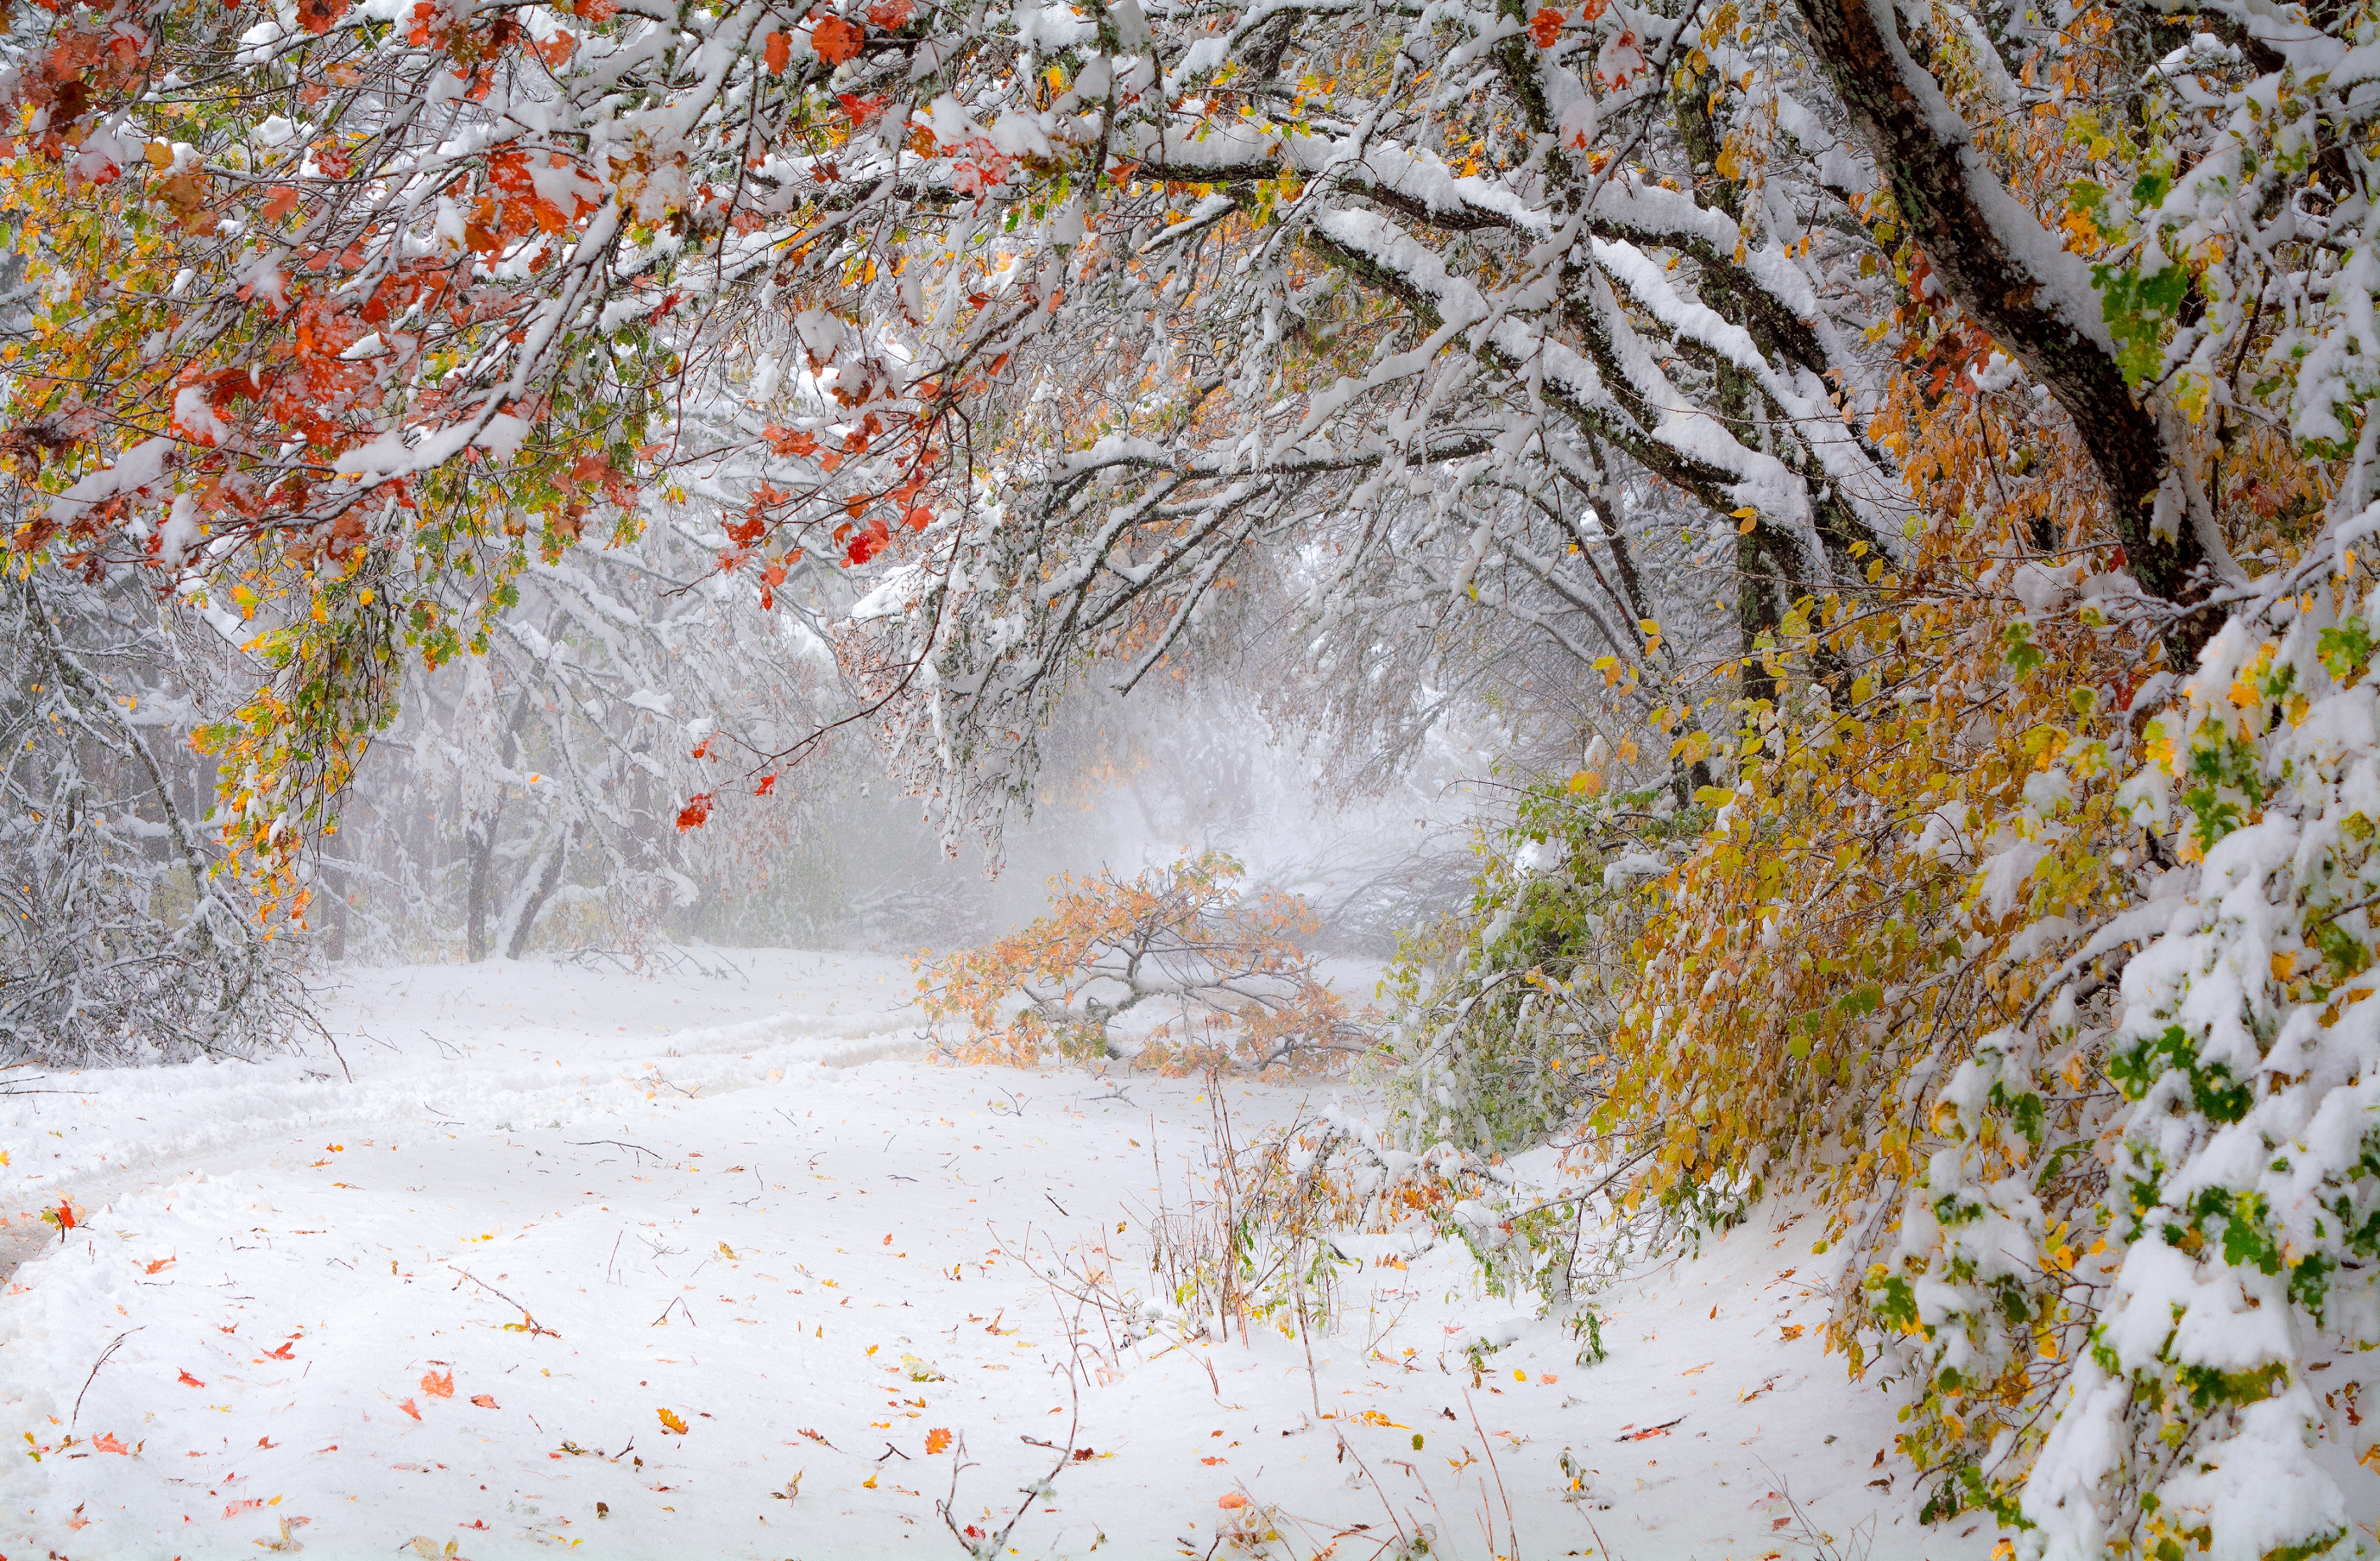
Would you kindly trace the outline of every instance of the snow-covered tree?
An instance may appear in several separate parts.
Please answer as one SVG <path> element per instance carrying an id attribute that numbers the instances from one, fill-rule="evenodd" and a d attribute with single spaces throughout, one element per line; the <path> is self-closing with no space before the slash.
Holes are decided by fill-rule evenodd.
<path id="1" fill-rule="evenodd" d="M 219 874 L 220 855 L 203 825 L 211 778 L 187 747 L 201 697 L 244 668 L 206 623 L 176 623 L 134 578 L 90 582 L 40 574 L 0 576 L 0 1059 L 74 1065 L 241 1055 L 285 1036 L 293 1022 L 287 944 L 269 941 L 237 882 Z"/>

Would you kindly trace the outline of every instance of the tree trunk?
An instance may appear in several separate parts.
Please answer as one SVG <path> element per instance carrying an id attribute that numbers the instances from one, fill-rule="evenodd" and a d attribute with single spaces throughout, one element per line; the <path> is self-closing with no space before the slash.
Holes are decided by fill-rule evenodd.
<path id="1" fill-rule="evenodd" d="M 2043 385 L 2067 412 L 2110 495 L 2113 524 L 2131 573 L 2147 591 L 2178 606 L 2163 635 L 2169 662 L 2188 667 L 2220 619 L 2200 605 L 2209 590 L 2207 551 L 2183 503 L 2156 503 L 2173 465 L 2151 412 L 2134 401 L 2113 355 L 2086 266 L 1997 180 L 1936 79 L 1908 54 L 1899 35 L 1890 0 L 1798 0 L 1814 49 L 1870 148 L 1911 234 L 1960 309 Z M 2163 507 L 2172 537 L 2159 536 L 2157 510 Z"/>
<path id="2" fill-rule="evenodd" d="M 1738 536 L 1736 547 L 1737 575 L 1737 617 L 1740 641 L 1742 696 L 1748 700 L 1775 702 L 1779 693 L 1779 682 L 1767 670 L 1757 641 L 1774 633 L 1781 617 L 1777 599 L 1782 593 L 1782 583 L 1773 579 L 1756 528 Z"/>
<path id="3" fill-rule="evenodd" d="M 466 848 L 468 863 L 466 927 L 466 953 L 468 962 L 480 962 L 489 955 L 486 929 L 490 871 L 501 806 L 485 814 L 474 816 L 466 830 Z"/>
<path id="4" fill-rule="evenodd" d="M 504 952 L 505 959 L 516 961 L 521 958 L 543 906 L 559 884 L 567 859 L 573 830 L 570 825 L 565 824 L 560 841 L 548 852 L 535 885 L 527 901 L 513 914 Z"/>

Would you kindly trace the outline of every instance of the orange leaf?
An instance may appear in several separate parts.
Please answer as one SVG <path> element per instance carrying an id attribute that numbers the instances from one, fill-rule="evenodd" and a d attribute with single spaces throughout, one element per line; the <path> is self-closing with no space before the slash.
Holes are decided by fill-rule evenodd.
<path id="1" fill-rule="evenodd" d="M 946 1449 L 952 1443 L 952 1433 L 946 1428 L 935 1428 L 928 1431 L 925 1446 L 929 1455 L 938 1455 Z"/>
<path id="2" fill-rule="evenodd" d="M 174 1265 L 177 1260 L 171 1256 L 150 1262 L 144 1265 L 146 1274 L 154 1275 Z"/>
<path id="3" fill-rule="evenodd" d="M 1230 1493 L 1219 1498 L 1218 1507 L 1224 1509 L 1238 1509 L 1247 1507 L 1250 1502 L 1246 1496 L 1238 1493 Z"/>
<path id="4" fill-rule="evenodd" d="M 426 1395 L 442 1398 L 451 1398 L 454 1393 L 453 1374 L 450 1371 L 444 1373 L 427 1373 L 419 1380 L 419 1386 Z"/>
<path id="5" fill-rule="evenodd" d="M 413 1399 L 408 1398 L 398 1405 L 399 1409 L 418 1422 L 423 1419 Z"/>
<path id="6" fill-rule="evenodd" d="M 790 61 L 791 50 L 790 34 L 781 30 L 772 30 L 768 34 L 765 44 L 765 61 L 767 68 L 771 75 L 782 75 Z"/>
<path id="7" fill-rule="evenodd" d="M 865 36 L 861 28 L 846 20 L 831 17 L 817 23 L 811 30 L 812 48 L 823 63 L 835 67 L 855 57 L 860 51 Z"/>
<path id="8" fill-rule="evenodd" d="M 93 1440 L 91 1445 L 96 1451 L 129 1456 L 129 1449 L 112 1433 L 103 1433 Z"/>
<path id="9" fill-rule="evenodd" d="M 497 1404 L 492 1395 L 484 1394 L 472 1395 L 470 1401 L 475 1406 L 486 1409 L 497 1409 Z"/>
<path id="10" fill-rule="evenodd" d="M 676 828 L 682 832 L 704 826 L 709 818 L 714 793 L 701 793 L 694 795 L 676 817 Z"/>
<path id="11" fill-rule="evenodd" d="M 177 1381 L 182 1385 L 196 1388 L 201 1388 L 206 1386 L 204 1382 L 196 1378 L 186 1370 L 179 1370 L 177 1377 Z"/>
<path id="12" fill-rule="evenodd" d="M 686 1434 L 688 1428 L 686 1423 L 670 1410 L 666 1408 L 660 1408 L 657 1412 L 665 1432 L 679 1434 Z"/>
<path id="13" fill-rule="evenodd" d="M 265 1357 L 285 1361 L 293 1359 L 294 1339 L 284 1343 L 279 1349 L 265 1351 Z"/>

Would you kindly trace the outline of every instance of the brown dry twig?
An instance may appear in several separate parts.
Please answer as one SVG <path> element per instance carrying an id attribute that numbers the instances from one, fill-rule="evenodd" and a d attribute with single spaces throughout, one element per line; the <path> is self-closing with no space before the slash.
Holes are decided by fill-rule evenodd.
<path id="1" fill-rule="evenodd" d="M 523 1323 L 520 1326 L 532 1337 L 540 1335 L 560 1338 L 559 1333 L 539 1324 L 528 1308 L 516 1301 L 470 1273 L 449 1265 L 459 1276 L 489 1292 L 521 1313 Z"/>

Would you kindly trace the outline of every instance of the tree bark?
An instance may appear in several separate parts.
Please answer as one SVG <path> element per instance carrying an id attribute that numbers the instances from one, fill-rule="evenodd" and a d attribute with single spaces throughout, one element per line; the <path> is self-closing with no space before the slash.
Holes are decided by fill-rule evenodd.
<path id="1" fill-rule="evenodd" d="M 2085 266 L 1995 178 L 1939 85 L 1901 45 L 1890 0 L 1797 0 L 1815 51 L 1872 150 L 1911 234 L 1960 309 L 2043 385 L 2067 412 L 2110 495 L 2113 523 L 2131 571 L 2145 590 L 2181 608 L 2163 632 L 2169 660 L 2187 667 L 2216 625 L 2217 614 L 2200 606 L 2210 584 L 2204 550 L 2187 514 L 2176 514 L 2172 538 L 2156 535 L 2154 501 L 2173 465 L 2152 414 L 2131 397 L 2096 318 L 2070 318 L 2085 303 L 2096 306 Z"/>
<path id="2" fill-rule="evenodd" d="M 487 911 L 490 869 L 501 809 L 473 817 L 466 830 L 465 842 L 468 864 L 466 933 L 467 962 L 479 963 L 488 958 Z"/>
<path id="3" fill-rule="evenodd" d="M 572 825 L 565 824 L 559 841 L 547 853 L 540 874 L 527 902 L 514 916 L 504 952 L 505 959 L 516 961 L 522 957 L 542 907 L 559 884 L 570 848 L 573 831 Z"/>

